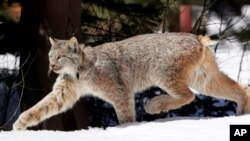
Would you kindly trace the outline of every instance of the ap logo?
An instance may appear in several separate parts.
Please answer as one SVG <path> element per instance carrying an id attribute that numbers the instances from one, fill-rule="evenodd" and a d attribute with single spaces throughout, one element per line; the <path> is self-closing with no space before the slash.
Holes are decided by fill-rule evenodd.
<path id="1" fill-rule="evenodd" d="M 249 140 L 250 134 L 250 125 L 230 125 L 230 141 L 245 141 Z"/>

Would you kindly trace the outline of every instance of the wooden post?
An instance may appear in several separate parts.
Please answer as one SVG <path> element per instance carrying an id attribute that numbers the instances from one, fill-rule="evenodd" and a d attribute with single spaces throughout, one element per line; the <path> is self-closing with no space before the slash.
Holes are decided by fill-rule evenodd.
<path id="1" fill-rule="evenodd" d="M 24 0 L 23 3 L 24 8 L 23 9 L 20 24 L 20 44 L 21 51 L 20 55 L 21 57 L 20 62 L 21 66 L 21 74 L 25 74 L 23 86 L 25 86 L 22 104 L 23 110 L 26 110 L 35 104 L 51 91 L 53 83 L 54 83 L 56 79 L 48 78 L 47 74 L 49 62 L 48 59 L 48 52 L 50 48 L 48 37 L 44 37 L 45 35 L 40 34 L 41 29 L 44 25 L 50 30 L 53 37 L 60 39 L 68 39 L 74 35 L 78 40 L 82 41 L 81 31 L 80 10 L 81 0 Z M 45 121 L 40 128 L 44 129 L 61 130 L 74 130 L 78 129 L 87 128 L 88 124 L 87 111 L 84 102 L 82 100 L 74 106 L 73 110 L 70 110 L 66 113 L 55 116 Z M 20 75 L 20 80 L 24 79 Z"/>
<path id="2" fill-rule="evenodd" d="M 192 29 L 192 6 L 190 5 L 181 5 L 180 8 L 180 31 L 183 32 L 190 32 Z"/>

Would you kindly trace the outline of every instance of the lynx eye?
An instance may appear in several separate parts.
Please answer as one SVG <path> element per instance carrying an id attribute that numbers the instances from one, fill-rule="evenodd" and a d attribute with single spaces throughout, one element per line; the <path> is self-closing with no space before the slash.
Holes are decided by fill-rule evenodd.
<path id="1" fill-rule="evenodd" d="M 58 55 L 57 59 L 60 59 L 66 57 L 65 55 Z"/>

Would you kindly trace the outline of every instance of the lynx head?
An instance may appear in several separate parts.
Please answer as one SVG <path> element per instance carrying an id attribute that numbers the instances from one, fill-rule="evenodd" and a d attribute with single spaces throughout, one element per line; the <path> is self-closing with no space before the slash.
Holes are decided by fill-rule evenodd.
<path id="1" fill-rule="evenodd" d="M 72 39 L 66 40 L 59 40 L 50 38 L 51 48 L 49 52 L 49 62 L 50 62 L 49 66 L 50 70 L 54 71 L 56 73 L 62 74 L 66 74 L 72 77 L 77 78 L 79 77 L 80 59 L 81 59 L 80 50 L 77 39 L 74 37 L 70 38 Z"/>

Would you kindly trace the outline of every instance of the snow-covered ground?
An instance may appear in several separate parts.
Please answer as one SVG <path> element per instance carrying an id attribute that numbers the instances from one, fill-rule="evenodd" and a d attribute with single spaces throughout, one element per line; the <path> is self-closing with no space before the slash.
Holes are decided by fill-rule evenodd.
<path id="1" fill-rule="evenodd" d="M 234 117 L 214 118 L 205 118 L 201 119 L 195 118 L 174 118 L 159 120 L 153 122 L 149 122 L 133 123 L 119 126 L 115 127 L 110 127 L 105 130 L 100 128 L 91 128 L 87 130 L 83 130 L 70 132 L 52 131 L 18 131 L 0 132 L 0 140 L 3 141 L 229 141 L 229 133 L 230 125 L 241 124 L 250 124 L 250 115 L 245 115 L 243 116 Z"/>

